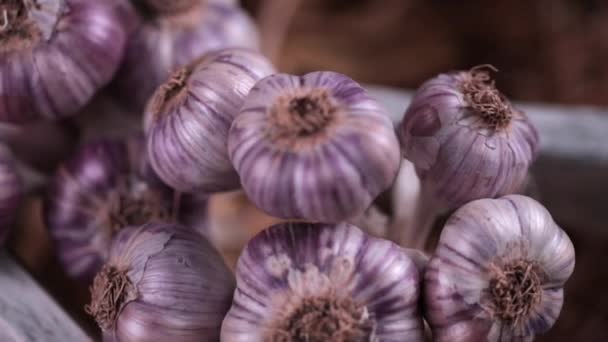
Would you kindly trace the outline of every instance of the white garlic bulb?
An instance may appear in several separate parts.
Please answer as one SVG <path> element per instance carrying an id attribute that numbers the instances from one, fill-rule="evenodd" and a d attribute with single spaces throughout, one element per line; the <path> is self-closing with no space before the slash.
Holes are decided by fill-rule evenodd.
<path id="1" fill-rule="evenodd" d="M 565 232 L 556 225 L 548 211 L 539 203 L 532 199 L 521 195 L 510 195 L 497 199 L 485 199 L 474 201 L 457 210 L 449 219 L 441 235 L 438 247 L 427 268 L 425 275 L 425 304 L 427 319 L 432 329 L 435 341 L 531 341 L 535 335 L 545 332 L 553 325 L 559 315 L 563 302 L 565 283 L 574 270 L 575 260 L 574 247 Z"/>

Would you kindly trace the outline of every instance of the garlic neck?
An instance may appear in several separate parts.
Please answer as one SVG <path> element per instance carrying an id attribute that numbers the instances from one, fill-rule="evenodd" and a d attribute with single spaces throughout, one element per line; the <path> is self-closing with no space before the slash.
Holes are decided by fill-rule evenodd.
<path id="1" fill-rule="evenodd" d="M 328 128 L 336 119 L 338 107 L 328 90 L 320 88 L 315 88 L 311 89 L 299 89 L 293 93 L 285 94 L 278 97 L 269 111 L 270 123 L 267 133 L 277 144 L 288 146 L 301 143 L 305 140 L 323 136 Z"/>
<path id="2" fill-rule="evenodd" d="M 94 318 L 101 329 L 107 331 L 113 328 L 124 305 L 136 298 L 137 294 L 136 290 L 127 274 L 127 270 L 121 270 L 109 264 L 105 264 L 94 280 L 91 290 L 91 303 L 85 307 L 85 311 Z"/>

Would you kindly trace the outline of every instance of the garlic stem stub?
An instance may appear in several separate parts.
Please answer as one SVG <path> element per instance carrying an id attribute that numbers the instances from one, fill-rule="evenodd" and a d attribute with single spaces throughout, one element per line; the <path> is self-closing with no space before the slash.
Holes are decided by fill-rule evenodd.
<path id="1" fill-rule="evenodd" d="M 437 200 L 439 206 L 447 210 L 457 208 L 470 201 L 482 198 L 494 198 L 520 191 L 526 179 L 528 168 L 536 156 L 539 138 L 536 130 L 523 112 L 513 106 L 507 98 L 497 90 L 488 69 L 495 70 L 490 66 L 481 66 L 469 70 L 440 75 L 424 83 L 417 91 L 400 125 L 399 131 L 404 157 L 413 162 L 422 182 L 422 190 Z"/>
<path id="2" fill-rule="evenodd" d="M 134 111 L 140 113 L 144 110 L 146 104 L 158 86 L 168 81 L 172 74 L 180 68 L 193 62 L 202 55 L 215 50 L 233 47 L 257 49 L 259 44 L 257 30 L 252 20 L 243 9 L 226 1 L 209 1 L 197 0 L 192 9 L 170 13 L 149 12 L 145 9 L 139 8 L 141 23 L 129 40 L 126 55 L 118 72 L 113 86 L 114 92 L 121 101 Z M 161 3 L 175 4 L 168 0 Z M 160 4 L 162 1 L 152 1 Z"/>
<path id="3" fill-rule="evenodd" d="M 13 156 L 9 149 L 4 145 L 0 143 L 0 247 L 2 246 L 9 234 L 11 226 L 15 218 L 22 198 L 23 184 L 17 170 L 17 166 Z"/>
<path id="4" fill-rule="evenodd" d="M 556 225 L 548 211 L 539 203 L 532 199 L 521 195 L 511 195 L 496 199 L 485 199 L 473 201 L 456 211 L 449 219 L 441 235 L 439 244 L 426 270 L 424 284 L 426 317 L 432 329 L 435 341 L 528 341 L 550 329 L 558 317 L 564 300 L 564 285 L 574 270 L 575 260 L 574 247 L 565 232 Z"/>
<path id="5" fill-rule="evenodd" d="M 229 155 L 241 181 L 242 187 L 254 204 L 271 215 L 282 218 L 294 218 L 326 222 L 338 222 L 361 214 L 380 193 L 391 185 L 398 171 L 400 160 L 400 149 L 393 125 L 380 104 L 368 95 L 360 85 L 346 76 L 333 72 L 314 72 L 301 76 L 282 74 L 272 75 L 258 82 L 246 98 L 241 110 L 231 127 L 228 142 Z"/>
<path id="6" fill-rule="evenodd" d="M 21 123 L 38 118 L 55 119 L 76 114 L 93 96 L 97 91 L 109 82 L 118 68 L 126 46 L 128 31 L 128 22 L 132 20 L 133 13 L 130 8 L 119 0 L 98 1 L 94 0 L 4 0 L 0 6 L 0 14 L 3 18 L 3 23 L 0 29 L 0 121 Z"/>
<path id="7" fill-rule="evenodd" d="M 182 192 L 194 192 L 206 194 L 237 189 L 239 185 L 239 179 L 228 157 L 227 145 L 228 133 L 231 124 L 249 91 L 258 80 L 274 72 L 274 68 L 266 58 L 253 50 L 241 48 L 230 48 L 209 53 L 175 73 L 170 80 L 158 89 L 147 106 L 145 120 L 148 154 L 151 165 L 159 176 L 165 183 Z"/>
<path id="8" fill-rule="evenodd" d="M 51 236 L 55 243 L 59 260 L 68 274 L 88 284 L 107 259 L 111 240 L 116 233 L 126 226 L 144 224 L 150 222 L 164 222 L 185 218 L 192 219 L 192 212 L 205 213 L 206 204 L 198 208 L 188 207 L 188 214 L 181 210 L 184 206 L 177 202 L 178 195 L 158 179 L 147 164 L 145 158 L 143 137 L 121 140 L 101 140 L 87 144 L 80 148 L 75 155 L 59 168 L 51 183 L 45 200 L 44 217 Z M 192 202 L 187 198 L 179 199 L 183 202 Z"/>
<path id="9" fill-rule="evenodd" d="M 229 308 L 235 285 L 234 277 L 219 254 L 206 239 L 192 229 L 174 224 L 149 224 L 139 227 L 128 227 L 119 232 L 112 244 L 109 259 L 95 278 L 91 291 L 91 303 L 84 309 L 93 316 L 103 332 L 104 341 L 160 341 L 183 342 L 218 341 L 222 321 Z"/>
<path id="10" fill-rule="evenodd" d="M 272 226 L 254 237 L 246 246 L 238 261 L 236 272 L 237 284 L 232 306 L 223 322 L 221 340 L 226 342 L 331 341 L 341 342 L 354 341 L 423 341 L 423 324 L 419 309 L 420 280 L 417 266 L 403 249 L 389 241 L 371 237 L 356 227 L 346 223 L 336 224 L 285 223 Z"/>

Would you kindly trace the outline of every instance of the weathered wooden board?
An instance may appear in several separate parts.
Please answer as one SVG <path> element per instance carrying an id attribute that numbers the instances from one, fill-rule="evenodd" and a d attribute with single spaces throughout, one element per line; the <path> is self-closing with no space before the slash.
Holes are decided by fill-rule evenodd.
<path id="1" fill-rule="evenodd" d="M 540 200 L 545 204 L 557 221 L 566 226 L 585 230 L 584 234 L 596 234 L 608 236 L 608 208 L 604 196 L 608 195 L 608 109 L 580 106 L 561 106 L 518 103 L 518 107 L 523 109 L 537 128 L 540 136 L 540 154 L 532 169 L 532 174 L 538 186 Z M 412 93 L 379 86 L 369 86 L 368 88 L 375 97 L 386 106 L 392 119 L 397 122 L 401 119 L 411 99 Z"/>
<path id="2" fill-rule="evenodd" d="M 2 250 L 0 254 L 0 342 L 81 342 L 92 341 L 57 304 L 32 278 L 6 251 Z"/>

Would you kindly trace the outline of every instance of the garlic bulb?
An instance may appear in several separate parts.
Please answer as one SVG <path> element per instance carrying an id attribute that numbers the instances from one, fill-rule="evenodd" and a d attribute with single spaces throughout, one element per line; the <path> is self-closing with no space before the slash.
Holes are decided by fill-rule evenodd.
<path id="1" fill-rule="evenodd" d="M 335 225 L 300 223 L 277 224 L 260 233 L 248 243 L 239 259 L 236 271 L 237 285 L 232 306 L 223 322 L 221 340 L 225 342 L 330 341 L 342 342 L 353 341 L 423 341 L 423 324 L 418 305 L 420 284 L 417 266 L 403 249 L 388 241 L 368 236 L 354 226 L 343 223 Z"/>
<path id="2" fill-rule="evenodd" d="M 120 140 L 101 140 L 87 144 L 80 148 L 75 155 L 60 167 L 50 185 L 45 203 L 44 217 L 51 236 L 55 243 L 59 260 L 69 275 L 88 283 L 99 270 L 107 258 L 111 241 L 114 235 L 125 226 L 144 224 L 150 222 L 164 222 L 179 219 L 182 223 L 194 221 L 194 212 L 199 216 L 205 216 L 206 203 L 199 203 L 194 207 L 194 202 L 187 197 L 181 199 L 181 203 L 176 202 L 178 195 L 160 181 L 154 174 L 146 162 L 143 137 L 135 137 L 130 139 Z"/>
<path id="3" fill-rule="evenodd" d="M 11 224 L 12 224 L 21 201 L 23 185 L 18 173 L 16 164 L 13 156 L 8 148 L 2 144 L 0 144 L 0 247 L 2 246 L 9 233 Z"/>
<path id="4" fill-rule="evenodd" d="M 564 284 L 573 272 L 575 261 L 574 248 L 566 233 L 557 226 L 546 209 L 533 199 L 519 195 L 511 195 L 496 199 L 485 199 L 474 201 L 462 207 L 450 217 L 441 235 L 438 247 L 427 268 L 424 288 L 427 319 L 433 331 L 435 341 L 531 341 L 534 336 L 549 330 L 558 317 L 563 303 Z"/>
<path id="5" fill-rule="evenodd" d="M 483 198 L 492 198 L 517 192 L 524 184 L 529 166 L 534 159 L 537 151 L 538 139 L 537 132 L 523 112 L 514 107 L 505 96 L 498 92 L 486 69 L 479 67 L 467 72 L 442 74 L 426 82 L 418 89 L 399 127 L 404 156 L 414 163 L 422 182 L 422 190 L 436 199 L 436 205 L 449 209 L 454 209 L 472 200 Z"/>
<path id="6" fill-rule="evenodd" d="M 152 167 L 165 183 L 182 192 L 193 192 L 208 193 L 237 189 L 239 185 L 238 177 L 229 159 L 226 145 L 230 126 L 248 92 L 258 80 L 274 72 L 274 68 L 267 59 L 253 50 L 238 48 L 232 48 L 215 51 L 206 55 L 175 73 L 171 79 L 157 90 L 147 107 L 145 121 L 149 159 Z"/>
<path id="7" fill-rule="evenodd" d="M 0 31 L 0 121 L 17 122 L 29 121 L 39 117 L 54 119 L 75 114 L 88 102 L 99 89 L 109 82 L 117 69 L 124 52 L 129 31 L 129 23 L 134 15 L 131 8 L 121 0 L 11 0 L 0 3 L 0 18 L 4 18 Z"/>
<path id="8" fill-rule="evenodd" d="M 300 218 L 313 221 L 336 222 L 361 214 L 381 192 L 391 185 L 398 171 L 400 160 L 400 151 L 393 125 L 380 104 L 370 97 L 360 85 L 346 76 L 332 72 L 313 72 L 300 77 L 284 74 L 272 75 L 258 82 L 246 98 L 239 115 L 234 121 L 229 134 L 228 147 L 231 160 L 240 177 L 242 186 L 249 197 L 259 208 L 274 216 L 284 218 Z"/>
<path id="9" fill-rule="evenodd" d="M 156 12 L 140 7 L 141 23 L 129 40 L 125 58 L 117 75 L 114 88 L 118 97 L 132 110 L 141 113 L 157 87 L 168 81 L 172 73 L 184 66 L 191 63 L 204 54 L 214 50 L 232 47 L 258 48 L 258 35 L 256 27 L 249 16 L 239 7 L 226 1 L 210 0 L 195 0 L 194 7 L 187 10 L 168 13 Z M 176 1 L 154 1 L 146 0 L 138 2 L 155 3 L 159 5 L 174 6 Z"/>
<path id="10" fill-rule="evenodd" d="M 182 226 L 169 224 L 150 224 L 140 227 L 130 227 L 121 231 L 113 242 L 109 259 L 97 275 L 91 290 L 92 297 L 91 304 L 86 307 L 87 312 L 93 316 L 103 331 L 104 341 L 127 341 L 131 342 L 146 341 L 196 342 L 207 341 L 219 341 L 221 323 L 230 306 L 230 302 L 234 289 L 234 277 L 219 254 L 206 239 L 193 230 Z"/>

